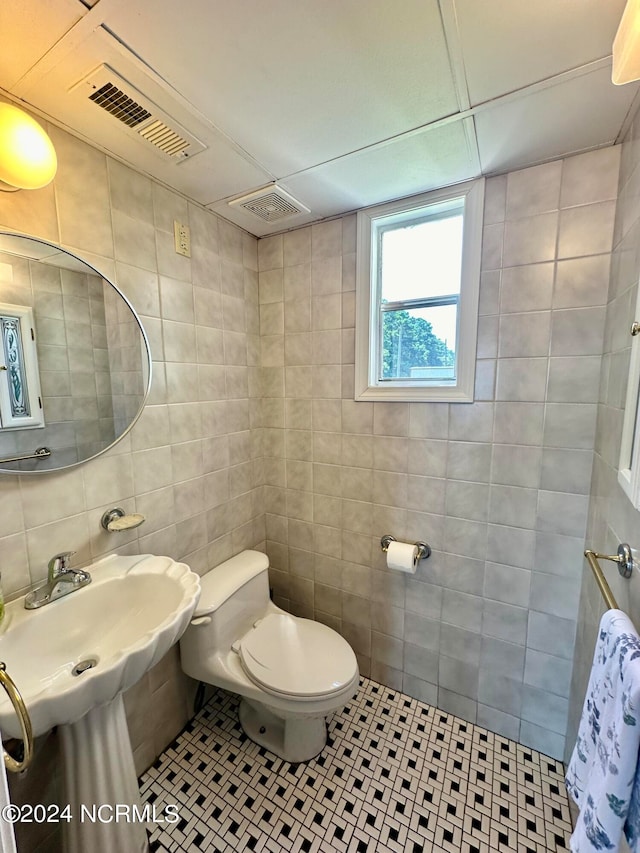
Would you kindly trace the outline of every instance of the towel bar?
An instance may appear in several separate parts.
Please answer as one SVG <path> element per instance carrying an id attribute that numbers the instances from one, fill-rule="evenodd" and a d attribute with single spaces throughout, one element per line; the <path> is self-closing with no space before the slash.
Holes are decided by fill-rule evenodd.
<path id="1" fill-rule="evenodd" d="M 593 572 L 595 579 L 604 599 L 608 609 L 620 609 L 600 566 L 598 561 L 604 559 L 618 563 L 618 570 L 620 575 L 625 578 L 630 578 L 633 567 L 633 559 L 630 547 L 627 543 L 621 543 L 618 548 L 617 554 L 609 556 L 601 554 L 590 549 L 585 549 L 584 554 Z"/>
<path id="2" fill-rule="evenodd" d="M 37 448 L 33 453 L 10 457 L 0 458 L 0 463 L 10 463 L 33 459 L 41 459 L 51 457 L 51 450 L 45 446 Z"/>

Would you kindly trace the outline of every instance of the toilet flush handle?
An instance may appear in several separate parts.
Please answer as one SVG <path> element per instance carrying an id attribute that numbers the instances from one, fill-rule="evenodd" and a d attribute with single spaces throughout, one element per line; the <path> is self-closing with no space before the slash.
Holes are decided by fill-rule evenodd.
<path id="1" fill-rule="evenodd" d="M 191 620 L 191 626 L 196 626 L 207 625 L 211 623 L 211 616 L 202 616 Z"/>

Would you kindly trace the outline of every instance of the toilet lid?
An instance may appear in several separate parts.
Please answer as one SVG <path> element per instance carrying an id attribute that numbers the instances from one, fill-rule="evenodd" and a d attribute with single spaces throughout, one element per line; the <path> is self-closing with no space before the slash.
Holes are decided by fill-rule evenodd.
<path id="1" fill-rule="evenodd" d="M 349 644 L 336 632 L 323 624 L 286 614 L 270 614 L 258 623 L 239 643 L 239 652 L 243 666 L 248 676 L 267 691 L 295 696 L 322 696 L 339 691 L 353 679 L 357 671 L 357 661 Z"/>

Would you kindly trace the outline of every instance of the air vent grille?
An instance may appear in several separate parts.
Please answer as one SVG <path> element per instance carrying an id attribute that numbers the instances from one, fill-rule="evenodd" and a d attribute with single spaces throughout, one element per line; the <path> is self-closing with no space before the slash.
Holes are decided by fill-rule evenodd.
<path id="1" fill-rule="evenodd" d="M 269 223 L 310 212 L 308 208 L 303 205 L 279 187 L 270 184 L 270 186 L 229 202 L 230 206 L 239 207 Z"/>
<path id="2" fill-rule="evenodd" d="M 241 206 L 245 209 L 251 212 L 265 220 L 270 222 L 281 218 L 299 213 L 299 209 L 275 193 L 272 193 L 257 200 L 247 202 Z"/>
<path id="3" fill-rule="evenodd" d="M 89 98 L 129 127 L 135 127 L 150 117 L 151 113 L 109 81 L 92 94 Z"/>
<path id="4" fill-rule="evenodd" d="M 188 130 L 172 117 L 169 111 L 160 108 L 107 65 L 101 65 L 77 83 L 71 87 L 71 93 L 83 95 L 117 120 L 136 138 L 153 147 L 156 153 L 174 164 L 178 164 L 206 149 L 205 145 Z M 175 105 L 168 102 L 164 96 L 168 106 L 172 111 Z"/>
<path id="5" fill-rule="evenodd" d="M 189 146 L 189 142 L 170 128 L 160 120 L 156 120 L 138 131 L 141 136 L 169 155 L 175 156 Z"/>

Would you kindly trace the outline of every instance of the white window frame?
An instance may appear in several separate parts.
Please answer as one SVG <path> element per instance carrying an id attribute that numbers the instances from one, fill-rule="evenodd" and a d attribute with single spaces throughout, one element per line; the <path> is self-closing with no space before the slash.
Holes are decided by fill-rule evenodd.
<path id="1" fill-rule="evenodd" d="M 355 400 L 414 402 L 426 401 L 443 402 L 473 402 L 474 392 L 484 193 L 484 178 L 395 201 L 369 207 L 358 212 L 357 221 L 355 365 Z M 456 355 L 456 379 L 405 378 L 380 380 L 378 376 L 379 352 L 381 334 L 380 283 L 378 273 L 378 242 L 374 236 L 383 222 L 408 220 L 430 205 L 440 205 L 460 198 L 464 199 L 464 215 L 461 284 L 457 316 Z M 441 298 L 418 300 L 426 304 L 445 304 L 448 296 L 443 293 Z"/>
<path id="2" fill-rule="evenodd" d="M 636 334 L 632 337 L 626 400 L 625 404 L 618 471 L 618 482 L 634 507 L 640 510 L 640 335 Z M 635 317 L 640 317 L 640 288 L 639 288 L 636 302 Z"/>
<path id="3" fill-rule="evenodd" d="M 39 374 L 33 309 L 29 307 L 0 303 L 0 315 L 18 320 L 19 324 L 24 368 L 25 396 L 28 401 L 30 415 L 13 416 L 9 388 L 10 374 L 5 365 L 4 344 L 0 339 L 0 430 L 6 430 L 44 427 L 45 423 Z"/>

